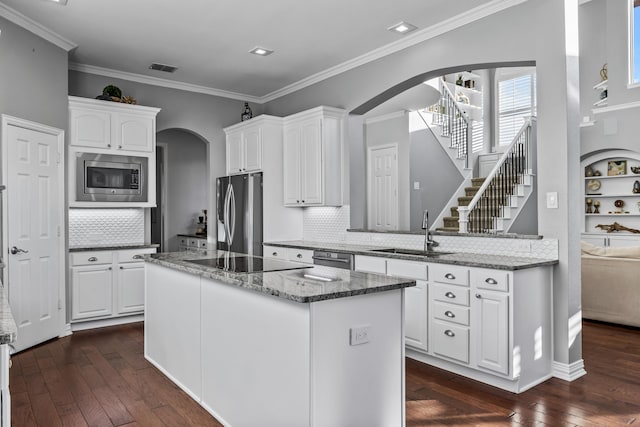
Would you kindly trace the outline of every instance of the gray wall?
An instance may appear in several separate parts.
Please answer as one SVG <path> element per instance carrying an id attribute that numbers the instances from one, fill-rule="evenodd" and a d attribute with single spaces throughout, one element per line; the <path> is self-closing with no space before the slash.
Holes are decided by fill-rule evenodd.
<path id="1" fill-rule="evenodd" d="M 61 129 L 67 129 L 68 106 L 67 95 L 67 71 L 68 65 L 67 52 L 12 23 L 0 17 L 0 113 L 26 119 Z"/>
<path id="2" fill-rule="evenodd" d="M 578 48 L 577 26 L 572 23 L 578 20 L 578 1 L 537 0 L 526 2 L 346 72 L 270 102 L 264 107 L 267 113 L 277 115 L 286 115 L 322 104 L 344 108 L 350 111 L 398 84 L 429 71 L 476 64 L 473 69 L 492 68 L 489 64 L 534 61 L 537 67 L 538 95 L 538 161 L 540 173 L 538 177 L 538 231 L 546 237 L 559 239 L 559 263 L 554 270 L 554 312 L 555 324 L 554 345 L 556 361 L 567 365 L 581 360 L 581 344 L 580 331 L 576 328 L 569 328 L 569 320 L 580 319 L 580 225 L 573 220 L 582 213 L 581 184 L 577 178 L 580 167 Z M 543 202 L 546 193 L 558 191 L 559 209 L 546 209 Z"/>
<path id="3" fill-rule="evenodd" d="M 183 129 L 192 132 L 208 142 L 207 147 L 208 168 L 204 179 L 208 182 L 207 191 L 208 200 L 203 200 L 203 208 L 208 206 L 209 212 L 216 212 L 215 187 L 215 178 L 226 175 L 225 146 L 225 136 L 223 128 L 240 122 L 240 116 L 243 110 L 243 102 L 235 100 L 156 86 L 74 71 L 69 71 L 69 95 L 93 98 L 102 92 L 102 88 L 110 84 L 118 86 L 125 95 L 133 96 L 139 104 L 161 108 L 156 125 L 158 131 L 169 129 Z M 209 242 L 216 242 L 216 232 L 215 227 L 209 230 Z M 255 116 L 262 113 L 262 106 L 250 104 Z"/>
<path id="4" fill-rule="evenodd" d="M 157 143 L 167 143 L 166 184 L 166 208 L 167 224 L 165 232 L 168 243 L 168 251 L 178 251 L 178 243 L 177 234 L 193 234 L 198 215 L 202 215 L 202 210 L 207 208 L 207 196 L 208 192 L 207 179 L 207 169 L 206 142 L 191 133 L 178 129 L 163 130 L 157 134 Z"/>
<path id="5" fill-rule="evenodd" d="M 463 179 L 457 168 L 453 163 L 431 130 L 425 129 L 410 133 L 410 189 L 410 230 L 422 232 L 422 220 L 424 210 L 429 210 L 430 226 L 440 213 L 460 185 Z M 414 190 L 412 185 L 415 181 L 420 182 L 420 190 Z"/>

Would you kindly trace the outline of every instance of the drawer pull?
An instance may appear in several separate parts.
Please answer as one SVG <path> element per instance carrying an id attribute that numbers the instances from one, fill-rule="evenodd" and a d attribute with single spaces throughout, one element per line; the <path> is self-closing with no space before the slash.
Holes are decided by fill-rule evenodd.
<path id="1" fill-rule="evenodd" d="M 451 280 L 455 280 L 456 277 L 452 274 L 450 273 L 446 273 L 444 277 L 447 279 Z"/>
<path id="2" fill-rule="evenodd" d="M 273 252 L 272 255 L 272 256 L 276 256 L 279 254 L 277 252 Z"/>
<path id="3" fill-rule="evenodd" d="M 113 267 L 108 267 L 108 271 L 109 269 L 111 272 L 112 268 Z"/>
<path id="4" fill-rule="evenodd" d="M 451 292 L 447 292 L 446 294 L 445 292 L 445 297 L 452 299 L 456 298 L 455 294 Z"/>
<path id="5" fill-rule="evenodd" d="M 136 259 L 142 259 L 145 257 L 142 255 L 138 254 L 136 255 L 135 255 L 131 258 Z"/>
<path id="6" fill-rule="evenodd" d="M 454 337 L 455 335 L 456 334 L 452 331 L 450 330 L 446 330 L 445 329 L 444 334 L 449 337 Z"/>
<path id="7" fill-rule="evenodd" d="M 482 298 L 481 294 L 475 294 L 475 296 L 477 299 L 481 299 Z"/>
<path id="8" fill-rule="evenodd" d="M 484 281 L 488 284 L 492 285 L 496 285 L 498 283 L 495 279 L 491 278 L 488 278 Z"/>
<path id="9" fill-rule="evenodd" d="M 298 259 L 302 258 L 302 254 L 298 253 L 300 254 L 297 254 L 297 258 L 300 258 Z"/>
<path id="10" fill-rule="evenodd" d="M 449 310 L 444 313 L 445 315 L 446 316 L 450 318 L 455 318 L 455 314 Z"/>
<path id="11" fill-rule="evenodd" d="M 119 270 L 124 270 L 124 267 L 122 266 L 118 267 L 121 269 Z"/>
<path id="12" fill-rule="evenodd" d="M 90 257 L 89 259 L 88 257 L 88 262 L 94 262 L 98 261 L 98 258 L 96 257 Z"/>

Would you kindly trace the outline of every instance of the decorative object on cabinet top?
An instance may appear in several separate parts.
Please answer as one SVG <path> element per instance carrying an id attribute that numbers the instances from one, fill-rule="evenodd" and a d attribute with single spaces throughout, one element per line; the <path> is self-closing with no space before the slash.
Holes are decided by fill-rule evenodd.
<path id="1" fill-rule="evenodd" d="M 630 166 L 631 171 L 635 174 L 640 174 L 640 167 L 636 166 Z"/>
<path id="2" fill-rule="evenodd" d="M 112 85 L 108 85 L 103 88 L 103 93 L 95 98 L 101 100 L 124 103 L 133 104 L 137 104 L 137 101 L 131 96 L 123 96 L 121 90 L 116 86 Z"/>
<path id="3" fill-rule="evenodd" d="M 250 108 L 248 102 L 245 102 L 243 111 L 241 115 L 241 121 L 245 121 L 251 119 L 253 116 L 252 110 Z"/>

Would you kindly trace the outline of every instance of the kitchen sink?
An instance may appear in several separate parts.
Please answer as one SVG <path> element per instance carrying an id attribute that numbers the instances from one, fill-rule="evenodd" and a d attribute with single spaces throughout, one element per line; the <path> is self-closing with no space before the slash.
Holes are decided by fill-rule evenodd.
<path id="1" fill-rule="evenodd" d="M 395 254 L 410 255 L 422 256 L 429 257 L 434 257 L 442 255 L 452 254 L 453 252 L 429 251 L 409 249 L 395 248 L 386 248 L 384 249 L 373 249 L 372 252 L 378 252 Z"/>

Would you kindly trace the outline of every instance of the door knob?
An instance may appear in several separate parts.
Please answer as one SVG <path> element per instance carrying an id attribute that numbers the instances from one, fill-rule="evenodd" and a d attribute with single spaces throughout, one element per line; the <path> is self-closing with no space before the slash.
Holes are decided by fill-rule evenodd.
<path id="1" fill-rule="evenodd" d="M 19 248 L 18 248 L 15 246 L 13 246 L 10 250 L 11 254 L 26 253 L 30 253 L 28 252 L 30 251 Z"/>

